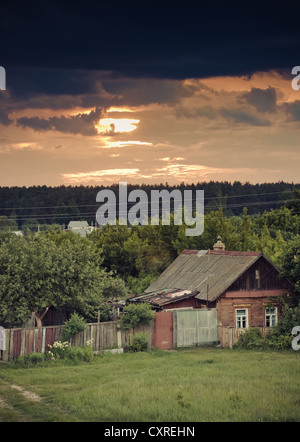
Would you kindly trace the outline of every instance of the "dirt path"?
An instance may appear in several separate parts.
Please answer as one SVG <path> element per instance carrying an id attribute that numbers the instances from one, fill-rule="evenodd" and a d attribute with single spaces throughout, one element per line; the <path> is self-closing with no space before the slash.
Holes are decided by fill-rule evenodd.
<path id="1" fill-rule="evenodd" d="M 0 422 L 6 422 L 4 415 L 8 413 L 10 423 L 11 421 L 20 422 L 25 422 L 29 420 L 20 414 L 20 410 L 15 409 L 12 405 L 8 403 L 8 401 L 1 396 L 1 387 L 0 390 Z M 7 393 L 10 389 L 14 389 L 18 391 L 28 400 L 35 402 L 41 402 L 42 398 L 36 394 L 32 392 L 25 390 L 24 388 L 14 384 L 10 384 L 2 380 L 1 383 L 5 390 L 5 398 L 7 395 Z M 4 420 L 1 419 L 1 413 Z M 4 395 L 4 389 L 3 392 Z"/>
<path id="2" fill-rule="evenodd" d="M 24 389 L 25 388 L 13 384 L 9 384 L 10 387 L 17 390 L 21 392 L 25 398 L 36 402 L 41 402 L 42 400 L 42 398 L 36 394 L 28 391 Z"/>

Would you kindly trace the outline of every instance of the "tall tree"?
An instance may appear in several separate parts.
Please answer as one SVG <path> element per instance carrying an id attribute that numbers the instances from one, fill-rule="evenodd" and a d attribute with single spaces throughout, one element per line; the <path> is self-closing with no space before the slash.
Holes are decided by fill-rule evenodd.
<path id="1" fill-rule="evenodd" d="M 43 318 L 51 306 L 60 309 L 65 308 L 70 311 L 75 311 L 81 314 L 90 316 L 93 311 L 101 305 L 101 295 L 105 280 L 107 276 L 104 270 L 100 267 L 101 259 L 92 244 L 87 244 L 84 248 L 78 243 L 66 242 L 61 245 L 57 245 L 44 235 L 35 236 L 31 235 L 25 238 L 13 236 L 7 241 L 3 242 L 0 248 L 0 324 L 7 326 L 19 326 L 25 323 L 33 311 L 35 315 L 37 326 L 41 326 Z"/>

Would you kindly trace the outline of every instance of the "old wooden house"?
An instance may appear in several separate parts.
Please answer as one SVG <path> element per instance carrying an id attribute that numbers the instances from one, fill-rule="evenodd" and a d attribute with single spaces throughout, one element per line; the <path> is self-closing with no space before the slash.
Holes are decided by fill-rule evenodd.
<path id="1" fill-rule="evenodd" d="M 216 326 L 218 330 L 219 341 L 225 346 L 225 342 L 228 338 L 228 330 L 231 329 L 231 339 L 236 341 L 239 331 L 251 327 L 260 327 L 263 332 L 277 324 L 280 315 L 279 298 L 292 296 L 295 290 L 294 286 L 288 279 L 281 277 L 280 271 L 262 252 L 226 251 L 223 243 L 219 240 L 215 245 L 213 250 L 184 250 L 169 266 L 147 289 L 144 294 L 132 300 L 134 302 L 148 302 L 152 300 L 156 303 L 156 309 L 164 310 L 197 309 L 216 309 Z M 172 298 L 172 288 L 177 295 Z M 186 291 L 183 296 L 179 296 L 180 292 Z M 168 295 L 171 302 L 165 296 Z"/>

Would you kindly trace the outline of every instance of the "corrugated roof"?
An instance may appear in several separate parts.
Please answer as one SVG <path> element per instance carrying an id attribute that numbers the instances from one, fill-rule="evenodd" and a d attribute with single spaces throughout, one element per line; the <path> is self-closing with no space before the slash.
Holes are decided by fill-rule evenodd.
<path id="1" fill-rule="evenodd" d="M 213 301 L 217 299 L 228 287 L 263 254 L 259 252 L 253 252 L 209 251 L 186 250 L 181 253 L 159 277 L 159 278 L 146 289 L 146 293 L 156 290 L 162 290 L 166 287 L 175 287 L 179 289 L 198 290 L 200 294 L 196 295 L 197 299 Z M 207 285 L 209 283 L 208 297 L 207 294 Z"/>
<path id="2" fill-rule="evenodd" d="M 147 302 L 153 305 L 158 307 L 178 301 L 184 299 L 196 296 L 200 291 L 194 290 L 195 291 L 184 289 L 164 289 L 162 290 L 158 290 L 145 293 L 128 299 L 129 302 Z"/>

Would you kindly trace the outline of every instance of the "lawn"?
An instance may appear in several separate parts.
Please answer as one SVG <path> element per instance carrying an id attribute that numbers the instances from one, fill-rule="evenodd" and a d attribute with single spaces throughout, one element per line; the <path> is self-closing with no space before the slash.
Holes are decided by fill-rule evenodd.
<path id="1" fill-rule="evenodd" d="M 260 352 L 241 350 L 228 350 L 216 348 L 200 348 L 170 352 L 158 351 L 143 353 L 128 353 L 95 357 L 93 362 L 70 365 L 52 362 L 47 365 L 30 368 L 13 368 L 8 364 L 0 364 L 0 422 L 13 421 L 58 421 L 153 422 L 254 421 L 300 421 L 300 352 L 293 351 L 281 352 Z M 25 390 L 39 396 L 41 400 L 34 400 L 14 386 L 21 387 Z"/>

